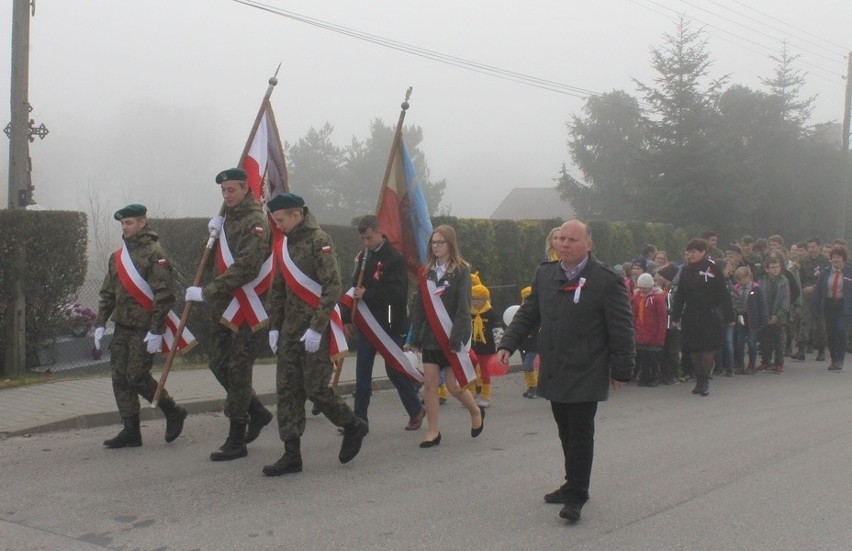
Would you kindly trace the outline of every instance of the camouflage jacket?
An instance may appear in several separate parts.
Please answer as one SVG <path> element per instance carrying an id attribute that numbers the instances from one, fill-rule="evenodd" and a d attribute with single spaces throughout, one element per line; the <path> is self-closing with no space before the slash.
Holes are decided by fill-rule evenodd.
<path id="1" fill-rule="evenodd" d="M 124 326 L 147 330 L 155 334 L 164 334 L 166 317 L 175 302 L 172 269 L 163 252 L 157 233 L 146 225 L 137 235 L 125 240 L 133 264 L 138 272 L 147 282 L 154 292 L 153 303 L 153 312 L 146 311 L 127 291 L 118 276 L 114 252 L 109 258 L 108 271 L 100 291 L 100 296 L 98 316 L 95 322 L 95 327 L 103 327 L 111 315 L 115 323 Z"/>
<path id="2" fill-rule="evenodd" d="M 261 266 L 269 255 L 271 235 L 266 216 L 262 208 L 250 191 L 242 202 L 231 208 L 224 208 L 225 221 L 223 228 L 231 254 L 234 260 L 233 264 L 220 274 L 216 265 L 217 249 L 211 256 L 210 266 L 216 275 L 203 289 L 204 302 L 209 306 L 212 319 L 218 322 L 234 295 L 234 290 L 252 281 L 258 276 Z"/>
<path id="3" fill-rule="evenodd" d="M 322 288 L 318 309 L 312 308 L 288 288 L 282 274 L 280 266 L 276 266 L 275 275 L 267 304 L 267 311 L 270 317 L 270 328 L 281 330 L 281 338 L 298 341 L 309 327 L 323 335 L 328 327 L 330 314 L 342 294 L 342 287 L 338 260 L 331 238 L 319 226 L 313 214 L 306 211 L 304 221 L 287 234 L 287 246 L 290 257 L 295 264 L 306 276 L 320 284 Z"/>

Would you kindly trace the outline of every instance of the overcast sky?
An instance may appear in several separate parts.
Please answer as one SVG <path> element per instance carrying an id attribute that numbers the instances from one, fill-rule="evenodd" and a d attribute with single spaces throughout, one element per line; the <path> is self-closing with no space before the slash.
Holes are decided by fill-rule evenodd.
<path id="1" fill-rule="evenodd" d="M 449 66 L 325 30 L 228 0 L 36 0 L 36 13 L 31 22 L 30 98 L 36 123 L 46 123 L 51 135 L 31 145 L 37 201 L 45 207 L 88 210 L 88 196 L 95 192 L 109 212 L 129 202 L 145 202 L 156 216 L 210 216 L 222 203 L 212 179 L 217 172 L 237 162 L 268 80 L 279 62 L 284 62 L 272 101 L 283 140 L 294 142 L 312 127 L 331 122 L 338 146 L 366 136 L 373 117 L 395 125 L 406 87 L 415 87 L 406 121 L 424 128 L 424 149 L 434 180 L 447 179 L 445 202 L 456 216 L 488 217 L 512 188 L 553 186 L 562 162 L 568 162 L 566 121 L 584 105 L 582 99 Z M 846 51 L 852 48 L 852 3 L 833 0 L 792 1 L 706 0 L 499 1 L 495 0 L 406 2 L 384 0 L 303 2 L 266 0 L 264 4 L 408 44 L 595 92 L 623 89 L 635 92 L 630 76 L 651 82 L 650 47 L 662 44 L 662 33 L 673 31 L 678 11 L 707 29 L 714 64 L 713 76 L 731 73 L 731 82 L 759 87 L 759 77 L 772 74 L 770 55 L 779 53 L 782 40 L 787 39 L 794 54 L 801 53 L 799 67 L 808 72 L 807 95 L 818 94 L 812 122 L 842 119 Z M 0 0 L 0 25 L 4 38 L 0 51 L 0 79 L 8 91 L 12 0 Z M 8 154 L 5 148 L 0 163 L 1 205 L 6 200 Z M 294 193 L 312 184 L 293 179 Z"/>

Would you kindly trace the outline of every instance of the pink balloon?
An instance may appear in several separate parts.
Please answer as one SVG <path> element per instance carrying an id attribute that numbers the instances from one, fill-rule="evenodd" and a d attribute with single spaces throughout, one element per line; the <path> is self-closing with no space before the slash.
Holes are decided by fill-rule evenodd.
<path id="1" fill-rule="evenodd" d="M 480 365 L 486 368 L 491 377 L 499 377 L 505 375 L 508 371 L 509 365 L 501 363 L 496 353 L 480 357 Z"/>

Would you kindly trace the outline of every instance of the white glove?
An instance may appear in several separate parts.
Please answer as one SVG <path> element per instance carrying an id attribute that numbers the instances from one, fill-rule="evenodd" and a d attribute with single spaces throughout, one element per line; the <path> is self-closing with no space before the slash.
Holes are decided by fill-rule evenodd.
<path id="1" fill-rule="evenodd" d="M 209 220 L 208 225 L 208 231 L 211 232 L 216 231 L 219 235 L 223 226 L 224 221 L 224 217 L 220 216 L 215 216 Z"/>
<path id="2" fill-rule="evenodd" d="M 305 333 L 299 341 L 304 342 L 306 352 L 310 353 L 314 353 L 318 351 L 320 346 L 321 334 L 313 329 L 308 328 Z"/>
<path id="3" fill-rule="evenodd" d="M 192 301 L 197 302 L 203 302 L 204 300 L 202 289 L 201 287 L 191 286 L 186 289 L 185 297 L 185 301 L 188 302 Z"/>
<path id="4" fill-rule="evenodd" d="M 143 341 L 147 343 L 147 353 L 152 354 L 162 351 L 163 337 L 161 334 L 154 334 L 149 331 Z"/>
<path id="5" fill-rule="evenodd" d="M 274 330 L 270 330 L 268 336 L 270 349 L 272 350 L 273 354 L 277 354 L 280 331 L 272 329 Z"/>
<path id="6" fill-rule="evenodd" d="M 94 346 L 96 350 L 101 350 L 101 342 L 105 333 L 105 327 L 96 327 L 94 333 Z"/>

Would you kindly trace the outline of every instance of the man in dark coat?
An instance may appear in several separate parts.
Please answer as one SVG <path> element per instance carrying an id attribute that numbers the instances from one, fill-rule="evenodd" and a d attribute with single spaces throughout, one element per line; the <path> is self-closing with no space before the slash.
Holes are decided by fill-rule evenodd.
<path id="1" fill-rule="evenodd" d="M 355 270 L 352 277 L 353 297 L 366 305 L 390 341 L 384 344 L 389 347 L 395 344 L 400 351 L 409 328 L 407 310 L 408 276 L 402 254 L 393 247 L 382 232 L 378 219 L 373 215 L 366 215 L 359 221 L 357 229 L 368 253 L 365 261 L 363 251 L 357 256 Z M 368 423 L 368 410 L 371 398 L 373 368 L 377 349 L 366 335 L 362 334 L 358 338 L 356 362 L 356 381 L 354 397 L 354 414 Z M 405 430 L 416 430 L 421 427 L 425 414 L 425 408 L 421 405 L 417 390 L 413 382 L 386 361 L 386 375 L 394 386 L 409 417 Z M 352 330 L 353 317 L 350 308 L 342 308 L 343 320 L 348 331 Z M 373 338 L 381 338 L 377 333 Z"/>
<path id="2" fill-rule="evenodd" d="M 842 371 L 847 345 L 847 328 L 852 317 L 852 269 L 847 265 L 848 257 L 848 252 L 845 247 L 837 245 L 830 250 L 830 267 L 821 271 L 816 283 L 811 304 L 813 315 L 824 319 L 831 362 L 828 369 L 835 372 Z"/>
<path id="3" fill-rule="evenodd" d="M 564 504 L 559 516 L 572 521 L 579 520 L 582 507 L 587 500 L 593 457 L 595 417 L 599 401 L 607 400 L 609 385 L 618 390 L 629 380 L 635 365 L 635 343 L 631 307 L 622 277 L 591 256 L 592 240 L 588 225 L 578 220 L 570 220 L 562 225 L 558 239 L 560 260 L 541 263 L 536 273 L 531 293 L 517 312 L 502 338 L 498 353 L 500 360 L 507 363 L 510 356 L 531 332 L 539 328 L 538 347 L 540 358 L 538 395 L 550 401 L 562 445 L 565 462 L 565 484 L 545 496 L 545 502 Z"/>

